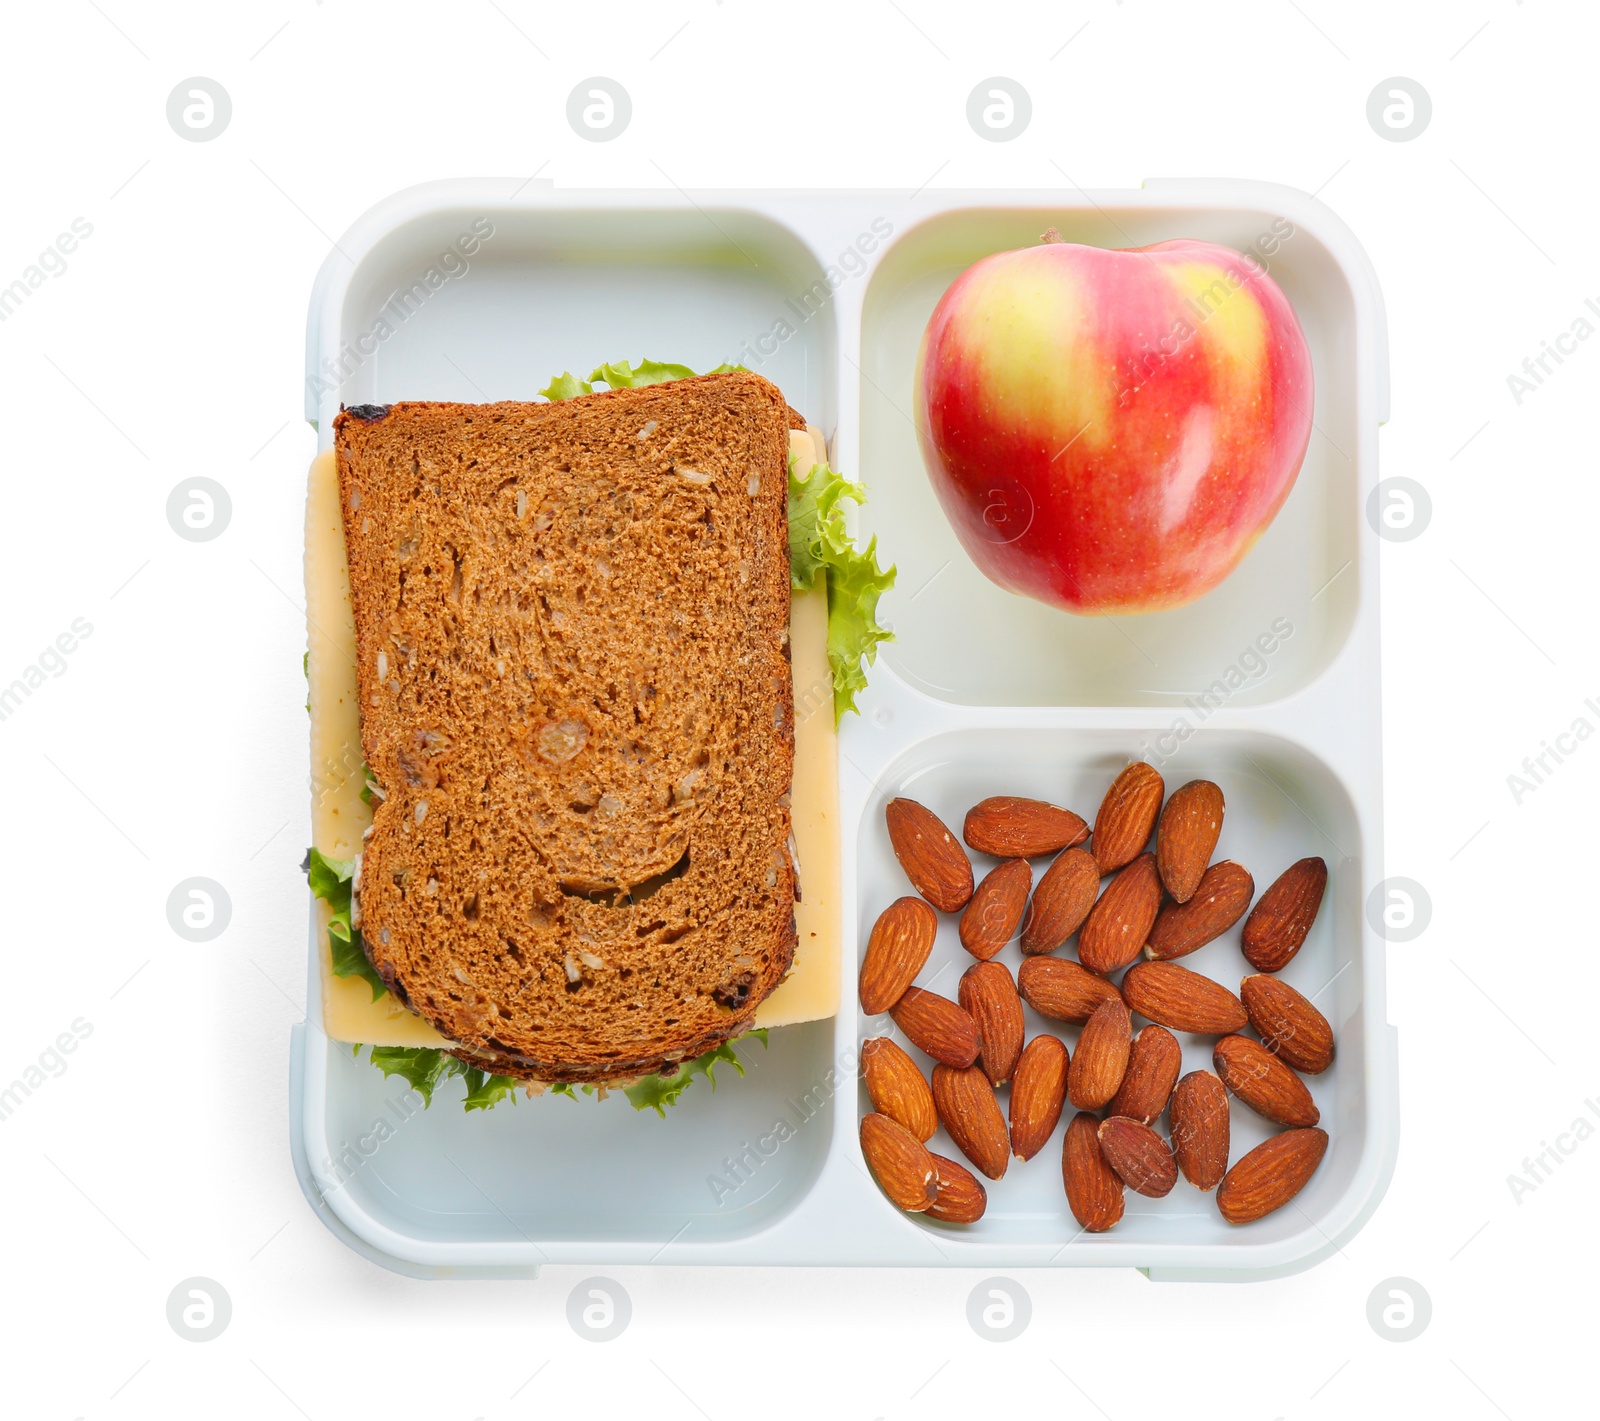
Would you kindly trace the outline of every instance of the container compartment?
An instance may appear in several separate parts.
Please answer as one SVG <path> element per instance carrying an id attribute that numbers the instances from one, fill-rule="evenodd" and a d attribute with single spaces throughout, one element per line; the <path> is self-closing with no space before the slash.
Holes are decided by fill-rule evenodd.
<path id="1" fill-rule="evenodd" d="M 1178 707 L 1239 668 L 1230 703 L 1244 707 L 1282 698 L 1304 687 L 1330 665 L 1351 631 L 1359 594 L 1357 389 L 1355 298 L 1348 275 L 1318 233 L 1267 208 L 1208 209 L 1139 206 L 973 207 L 941 212 L 895 238 L 871 278 L 862 313 L 860 474 L 872 488 L 862 525 L 892 544 L 900 581 L 883 605 L 899 636 L 881 654 L 887 665 L 929 696 L 964 705 L 1101 705 Z M 970 562 L 939 506 L 923 467 L 913 424 L 913 373 L 923 330 L 940 296 L 965 268 L 991 253 L 1034 245 L 1051 224 L 1070 242 L 1124 249 L 1179 237 L 1201 238 L 1249 252 L 1275 238 L 1276 250 L 1262 258 L 1297 310 L 1311 350 L 1317 388 L 1309 452 L 1290 498 L 1259 542 L 1221 586 L 1185 608 L 1133 617 L 1075 616 L 999 589 Z M 1274 644 L 1266 655 L 1256 654 L 1263 636 Z"/>
<path id="2" fill-rule="evenodd" d="M 1335 1029 L 1336 1057 L 1328 1072 L 1306 1078 L 1330 1136 L 1329 1153 L 1296 1204 L 1242 1229 L 1225 1224 L 1209 1196 L 1182 1182 L 1162 1201 L 1127 1193 L 1125 1218 L 1105 1234 L 1080 1236 L 1065 1203 L 1060 1158 L 1068 1106 L 1048 1146 L 1027 1163 L 1013 1158 L 1004 1179 L 990 1184 L 988 1212 L 975 1226 L 954 1226 L 911 1215 L 955 1256 L 969 1244 L 1023 1244 L 1054 1236 L 1084 1256 L 1133 1245 L 1166 1251 L 1224 1243 L 1283 1244 L 1311 1232 L 1339 1208 L 1367 1148 L 1368 1036 L 1362 1005 L 1364 978 L 1360 890 L 1364 844 L 1355 806 L 1335 772 L 1294 742 L 1255 732 L 1204 730 L 1163 771 L 1169 793 L 1190 779 L 1211 779 L 1223 789 L 1226 805 L 1222 835 L 1212 860 L 1233 859 L 1253 873 L 1258 898 L 1283 869 L 1304 856 L 1319 855 L 1329 863 L 1329 889 L 1308 941 L 1279 977 L 1314 1000 Z M 1101 798 L 1140 736 L 1123 732 L 967 729 L 936 735 L 912 748 L 891 765 L 865 807 L 858 838 L 858 938 L 864 945 L 877 916 L 892 900 L 911 891 L 888 840 L 883 808 L 899 794 L 926 804 L 958 835 L 966 810 L 990 794 L 1038 796 L 1073 809 L 1092 823 Z M 939 938 L 917 984 L 954 999 L 961 974 L 975 961 L 959 944 L 956 916 L 942 914 Z M 1239 948 L 1240 925 L 1180 962 L 1237 992 L 1240 979 L 1253 971 Z M 1235 1099 L 1231 1103 L 1232 1160 L 1277 1130 Z M 856 1009 L 861 1040 L 888 1033 L 931 1075 L 932 1065 L 886 1017 L 866 1018 Z M 1073 1052 L 1081 1028 L 1042 1016 L 1024 1006 L 1027 1039 L 1041 1032 L 1059 1036 Z M 1213 1038 L 1176 1033 L 1184 1051 L 1183 1070 L 1212 1069 Z M 956 1160 L 964 1158 L 941 1128 L 929 1147 Z M 996 957 L 1015 975 L 1023 957 L 1014 943 Z M 978 878 L 999 861 L 971 853 Z M 872 1109 L 863 1084 L 857 1101 L 861 1114 Z M 1055 955 L 1076 959 L 1075 940 Z M 1009 1085 L 1000 1089 L 1002 1110 L 1009 1110 Z M 1049 861 L 1034 860 L 1035 883 Z"/>

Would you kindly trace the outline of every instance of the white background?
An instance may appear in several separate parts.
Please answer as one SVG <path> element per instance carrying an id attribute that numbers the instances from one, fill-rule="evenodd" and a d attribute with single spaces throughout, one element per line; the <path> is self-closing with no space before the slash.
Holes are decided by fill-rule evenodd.
<path id="1" fill-rule="evenodd" d="M 1600 296 L 1593 170 L 1595 10 L 1544 0 L 1429 5 L 1276 0 L 1234 6 L 1074 0 L 1048 6 L 728 3 L 359 5 L 344 0 L 158 7 L 71 0 L 7 8 L 0 110 L 8 137 L 0 286 L 80 216 L 94 233 L 0 329 L 7 501 L 0 681 L 9 682 L 79 616 L 94 632 L 0 730 L 9 882 L 1 1080 L 19 1072 L 79 1016 L 94 1029 L 69 1062 L 2 1124 L 4 1411 L 32 1418 L 393 1415 L 465 1420 L 551 1414 L 965 1416 L 994 1412 L 1001 1390 L 1069 1416 L 1547 1416 L 1587 1406 L 1600 1144 L 1588 1140 L 1518 1203 L 1506 1181 L 1600 1096 L 1592 900 L 1594 740 L 1517 805 L 1506 778 L 1600 694 L 1593 640 L 1597 341 L 1518 406 L 1506 377 Z M 1372 1222 L 1333 1259 L 1294 1279 L 1243 1286 L 1152 1284 L 1135 1272 L 1026 1272 L 1033 1325 L 1003 1347 L 978 1339 L 964 1315 L 975 1272 L 615 1270 L 634 1300 L 632 1326 L 604 1347 L 575 1336 L 564 1303 L 583 1270 L 551 1268 L 533 1284 L 422 1283 L 381 1272 L 334 1241 L 303 1202 L 288 1162 L 286 1073 L 290 1025 L 303 1013 L 306 809 L 299 548 L 304 469 L 315 439 L 301 418 L 303 320 L 310 282 L 332 239 L 382 195 L 432 177 L 536 172 L 569 186 L 811 186 L 1133 186 L 1154 175 L 1255 177 L 1318 191 L 1367 244 L 1388 300 L 1394 395 L 1381 460 L 1431 491 L 1434 521 L 1420 539 L 1383 546 L 1388 866 L 1431 891 L 1430 930 L 1390 952 L 1390 1013 L 1401 1034 L 1402 1145 L 1393 1184 Z M 605 146 L 579 141 L 564 120 L 568 90 L 593 73 L 617 78 L 635 105 L 630 131 Z M 964 119 L 968 91 L 993 73 L 1017 78 L 1033 95 L 1032 126 L 1011 144 L 980 142 Z M 227 883 L 234 922 L 216 943 L 186 944 L 166 924 L 167 892 L 193 873 Z M 184 543 L 165 523 L 168 490 L 200 474 L 231 490 L 232 526 L 214 543 Z M 227 87 L 234 118 L 214 143 L 180 142 L 164 118 L 168 91 L 193 74 Z M 164 1315 L 175 1282 L 215 1277 L 233 1298 L 232 1325 L 206 1346 L 179 1339 Z M 1434 119 L 1415 142 L 1383 142 L 1366 123 L 1368 92 L 1394 74 L 1426 86 Z M 1373 1286 L 1399 1274 L 1432 1296 L 1432 1324 L 1413 1342 L 1383 1340 L 1366 1320 Z"/>

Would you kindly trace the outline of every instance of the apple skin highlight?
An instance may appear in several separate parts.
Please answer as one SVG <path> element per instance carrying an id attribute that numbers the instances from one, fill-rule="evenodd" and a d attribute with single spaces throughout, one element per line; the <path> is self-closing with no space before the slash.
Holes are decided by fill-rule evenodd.
<path id="1" fill-rule="evenodd" d="M 925 330 L 915 374 L 916 423 L 926 469 L 946 515 L 978 568 L 1003 588 L 1079 614 L 1150 612 L 1184 605 L 1214 588 L 1232 571 L 1282 506 L 1302 465 L 1312 425 L 1313 375 L 1307 343 L 1290 303 L 1259 261 L 1217 244 L 1179 239 L 1137 249 L 1111 250 L 1048 240 L 1038 246 L 994 254 L 969 267 L 942 296 Z"/>

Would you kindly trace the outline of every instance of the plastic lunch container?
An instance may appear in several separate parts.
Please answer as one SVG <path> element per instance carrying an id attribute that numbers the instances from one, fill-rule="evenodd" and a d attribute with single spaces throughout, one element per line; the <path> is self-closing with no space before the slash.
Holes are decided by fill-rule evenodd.
<path id="1" fill-rule="evenodd" d="M 1340 1247 L 1375 1209 L 1392 1171 L 1398 1132 L 1395 1031 L 1386 1021 L 1383 942 L 1363 910 L 1383 872 L 1377 543 L 1359 533 L 1388 402 L 1384 313 L 1374 273 L 1350 231 L 1311 197 L 1282 187 L 1226 181 L 1157 181 L 1135 191 L 678 193 L 559 190 L 545 183 L 473 178 L 412 188 L 377 205 L 342 238 L 318 274 L 309 309 L 306 412 L 327 448 L 339 402 L 530 399 L 553 373 L 646 356 L 702 368 L 733 360 L 767 375 L 827 438 L 833 466 L 869 487 L 858 525 L 900 573 L 881 610 L 895 629 L 839 739 L 844 915 L 842 1011 L 834 1019 L 775 1030 L 742 1079 L 722 1069 L 715 1092 L 697 1081 L 664 1121 L 623 1101 L 542 1097 L 467 1115 L 452 1081 L 425 1113 L 394 1105 L 406 1088 L 323 1035 L 314 930 L 306 1022 L 294 1028 L 291 1074 L 292 1157 L 306 1197 L 333 1233 L 374 1262 L 416 1276 L 532 1276 L 542 1262 L 1140 1267 L 1153 1278 L 1251 1278 L 1297 1272 Z M 1310 940 L 1281 976 L 1317 1000 L 1337 1033 L 1335 1065 L 1309 1082 L 1331 1140 L 1326 1159 L 1294 1204 L 1244 1228 L 1224 1223 L 1211 1197 L 1182 1184 L 1159 1202 L 1129 1193 L 1126 1217 L 1106 1234 L 1081 1234 L 1066 1208 L 1056 1139 L 989 1189 L 987 1216 L 967 1228 L 898 1212 L 867 1175 L 856 1134 L 869 1105 L 856 1068 L 860 1041 L 881 1031 L 854 1004 L 859 951 L 878 912 L 908 889 L 886 838 L 884 804 L 907 793 L 955 825 L 986 794 L 1034 794 L 1092 817 L 1106 785 L 1129 758 L 1149 758 L 1169 780 L 1215 779 L 1229 804 L 1218 855 L 1246 864 L 1261 890 L 1295 859 L 1317 853 L 1330 864 L 1329 889 Z M 910 415 L 913 361 L 924 324 L 948 282 L 983 254 L 1031 244 L 1052 224 L 1067 240 L 1119 248 L 1190 236 L 1260 253 L 1299 313 L 1316 367 L 1315 433 L 1295 490 L 1273 525 L 1223 586 L 1181 610 L 1118 620 L 1070 616 L 996 589 L 961 552 L 923 473 Z M 967 957 L 948 918 L 920 982 L 952 995 Z M 1184 962 L 1234 987 L 1247 970 L 1234 931 Z M 1271 1128 L 1235 1103 L 1234 1159 Z M 1185 1071 L 1210 1066 L 1210 1038 L 1183 1037 Z M 459 235 L 487 230 L 470 258 L 450 257 Z M 1077 1033 L 1029 1012 L 1028 1032 Z M 959 1159 L 941 1129 L 930 1147 Z"/>

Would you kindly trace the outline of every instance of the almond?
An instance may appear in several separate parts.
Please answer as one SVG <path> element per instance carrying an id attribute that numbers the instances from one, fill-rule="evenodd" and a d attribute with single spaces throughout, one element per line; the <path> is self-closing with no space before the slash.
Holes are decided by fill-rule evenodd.
<path id="1" fill-rule="evenodd" d="M 933 1097 L 928 1082 L 910 1056 L 888 1037 L 867 1040 L 861 1048 L 861 1060 L 866 1087 L 875 1111 L 896 1121 L 923 1143 L 932 1137 L 938 1123 Z"/>
<path id="2" fill-rule="evenodd" d="M 1107 1104 L 1117 1092 L 1126 1073 L 1131 1041 L 1131 1024 L 1127 1007 L 1119 999 L 1101 1003 L 1082 1031 L 1068 1070 L 1068 1099 L 1077 1110 L 1095 1110 Z"/>
<path id="3" fill-rule="evenodd" d="M 953 1067 L 964 1068 L 972 1065 L 979 1052 L 979 1039 L 975 1023 L 966 1011 L 948 998 L 913 986 L 907 989 L 891 1012 L 891 1017 L 911 1042 L 936 1061 Z"/>
<path id="4" fill-rule="evenodd" d="M 1030 866 L 1024 859 L 1014 858 L 1001 863 L 984 877 L 977 887 L 961 916 L 958 935 L 964 948 L 976 958 L 986 960 L 993 958 L 1014 936 L 1026 910 L 1032 879 Z"/>
<path id="5" fill-rule="evenodd" d="M 1178 1040 L 1161 1025 L 1148 1025 L 1138 1032 L 1131 1045 L 1127 1070 L 1120 1088 L 1108 1107 L 1108 1114 L 1151 1124 L 1164 1110 L 1181 1069 L 1182 1051 Z"/>
<path id="6" fill-rule="evenodd" d="M 1129 1007 L 1150 1020 L 1174 1030 L 1218 1036 L 1242 1030 L 1248 1021 L 1242 1004 L 1230 991 L 1210 978 L 1171 962 L 1141 962 L 1130 968 L 1123 978 L 1122 991 Z"/>
<path id="7" fill-rule="evenodd" d="M 973 1018 L 979 1037 L 979 1064 L 992 1085 L 998 1086 L 1011 1079 L 1023 1047 L 1024 1031 L 1023 1006 L 1008 968 L 997 962 L 978 962 L 962 975 L 958 990 L 959 1005 Z"/>
<path id="8" fill-rule="evenodd" d="M 1129 1188 L 1146 1197 L 1164 1198 L 1176 1184 L 1178 1172 L 1170 1146 L 1145 1123 L 1125 1117 L 1111 1116 L 1099 1125 L 1097 1135 L 1102 1155 L 1111 1168 Z"/>
<path id="9" fill-rule="evenodd" d="M 1257 1146 L 1242 1157 L 1226 1175 L 1216 1196 L 1221 1215 L 1230 1223 L 1248 1223 L 1260 1218 L 1287 1204 L 1304 1187 L 1324 1157 L 1329 1136 L 1320 1129 L 1306 1128 L 1284 1131 Z"/>
<path id="10" fill-rule="evenodd" d="M 1229 1035 L 1216 1042 L 1212 1059 L 1217 1073 L 1229 1090 L 1254 1111 L 1272 1122 L 1289 1127 L 1308 1127 L 1318 1124 L 1321 1115 L 1304 1082 L 1287 1066 L 1261 1044 L 1243 1036 Z"/>
<path id="11" fill-rule="evenodd" d="M 1088 825 L 1077 813 L 1039 800 L 1008 796 L 996 796 L 984 800 L 970 810 L 965 817 L 962 838 L 975 851 L 1003 858 L 1025 858 L 1054 853 L 1064 848 L 1081 843 L 1088 837 Z"/>
<path id="12" fill-rule="evenodd" d="M 1143 852 L 1155 827 L 1164 792 L 1164 782 L 1158 771 L 1145 762 L 1132 762 L 1121 772 L 1106 793 L 1095 820 L 1092 842 L 1093 855 L 1102 874 L 1114 873 Z"/>
<path id="13" fill-rule="evenodd" d="M 1063 1149 L 1063 1180 L 1070 1211 L 1085 1232 L 1101 1232 L 1113 1226 L 1123 1216 L 1124 1194 L 1122 1181 L 1105 1160 L 1098 1141 L 1098 1121 L 1093 1114 L 1081 1112 L 1070 1121 L 1065 1133 Z"/>
<path id="14" fill-rule="evenodd" d="M 1219 837 L 1224 815 L 1224 798 L 1221 789 L 1210 781 L 1196 780 L 1183 785 L 1169 797 L 1162 811 L 1157 832 L 1157 859 L 1161 880 L 1169 895 L 1180 903 L 1186 902 L 1195 892 L 1209 863 Z"/>
<path id="15" fill-rule="evenodd" d="M 1170 1104 L 1171 1136 L 1175 1158 L 1185 1178 L 1197 1188 L 1207 1192 L 1216 1187 L 1227 1172 L 1230 1143 L 1230 1107 L 1226 1092 L 1220 1080 L 1209 1071 L 1199 1070 L 1184 1076 L 1174 1089 Z"/>
<path id="16" fill-rule="evenodd" d="M 1038 1153 L 1048 1141 L 1059 1119 L 1064 1103 L 1069 1060 L 1068 1050 L 1061 1040 L 1042 1033 L 1030 1040 L 1020 1056 L 1013 1078 L 1010 1095 L 1010 1137 L 1012 1150 L 1020 1159 L 1028 1160 Z"/>
<path id="17" fill-rule="evenodd" d="M 941 821 L 920 803 L 906 798 L 895 798 L 886 807 L 886 823 L 895 854 L 914 889 L 934 907 L 946 912 L 958 912 L 972 896 L 974 884 L 972 867 L 960 844 Z"/>
<path id="18" fill-rule="evenodd" d="M 1260 972 L 1276 972 L 1282 969 L 1300 950 L 1316 918 L 1327 883 L 1327 865 L 1321 857 L 1308 857 L 1293 864 L 1264 892 L 1246 922 L 1242 935 L 1243 952 L 1248 961 Z"/>
<path id="19" fill-rule="evenodd" d="M 1145 944 L 1160 907 L 1162 889 L 1154 855 L 1146 853 L 1134 859 L 1113 878 L 1088 916 L 1079 934 L 1078 955 L 1084 966 L 1097 973 L 1110 973 L 1137 959 Z"/>
<path id="20" fill-rule="evenodd" d="M 899 1207 L 909 1212 L 920 1212 L 931 1206 L 936 1197 L 936 1170 L 932 1153 L 900 1124 L 881 1114 L 868 1114 L 862 1118 L 860 1126 L 861 1148 L 869 1168 L 885 1194 Z"/>
<path id="21" fill-rule="evenodd" d="M 926 1210 L 928 1216 L 948 1223 L 972 1224 L 982 1217 L 986 1209 L 987 1197 L 983 1184 L 964 1165 L 934 1153 L 933 1158 L 936 1170 L 936 1195 L 934 1203 Z"/>
<path id="22" fill-rule="evenodd" d="M 1122 1000 L 1116 986 L 1070 959 L 1042 956 L 1025 959 L 1020 965 L 1017 976 L 1019 991 L 1024 1001 L 1042 1015 L 1072 1023 L 1085 1023 L 1103 1001 Z"/>
<path id="23" fill-rule="evenodd" d="M 1168 903 L 1158 913 L 1144 950 L 1146 957 L 1155 960 L 1172 960 L 1189 954 L 1219 937 L 1243 917 L 1254 895 L 1254 882 L 1248 871 L 1232 861 L 1224 860 L 1211 865 L 1205 872 L 1192 896 L 1185 903 Z"/>
<path id="24" fill-rule="evenodd" d="M 1252 1024 L 1267 1048 L 1297 1070 L 1310 1074 L 1319 1074 L 1331 1064 L 1334 1052 L 1333 1031 L 1326 1018 L 1309 999 L 1280 979 L 1267 975 L 1258 974 L 1243 978 L 1239 995 Z"/>
<path id="25" fill-rule="evenodd" d="M 938 920 L 936 914 L 922 899 L 908 896 L 897 900 L 884 910 L 873 926 L 860 969 L 858 988 L 862 1009 L 870 1017 L 891 1009 L 926 963 L 936 938 Z"/>
<path id="26" fill-rule="evenodd" d="M 992 1086 L 980 1068 L 957 1069 L 943 1065 L 935 1065 L 932 1088 L 939 1119 L 952 1140 L 966 1157 L 984 1174 L 992 1179 L 999 1179 L 1005 1174 L 1009 1159 L 1009 1137 L 1007 1127 Z"/>
<path id="27" fill-rule="evenodd" d="M 1024 954 L 1032 955 L 1052 952 L 1061 947 L 1079 928 L 1094 906 L 1100 883 L 1100 872 L 1093 857 L 1085 850 L 1074 847 L 1065 851 L 1049 866 L 1035 889 L 1022 934 L 1021 947 Z"/>

